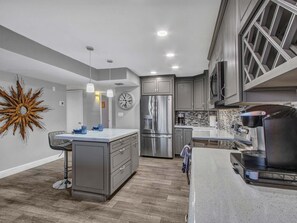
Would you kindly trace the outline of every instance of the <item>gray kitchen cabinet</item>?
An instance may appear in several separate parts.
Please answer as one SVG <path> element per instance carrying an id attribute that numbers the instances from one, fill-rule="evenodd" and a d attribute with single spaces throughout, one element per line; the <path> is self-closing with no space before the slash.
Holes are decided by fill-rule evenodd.
<path id="1" fill-rule="evenodd" d="M 132 156 L 131 160 L 132 166 L 132 173 L 136 172 L 136 171 L 139 166 L 139 150 L 138 137 L 136 141 L 132 141 L 131 150 Z"/>
<path id="2" fill-rule="evenodd" d="M 195 79 L 194 80 L 194 110 L 205 110 L 206 108 L 206 90 L 205 77 L 200 77 Z"/>
<path id="3" fill-rule="evenodd" d="M 109 152 L 108 145 L 105 143 L 91 142 L 93 143 L 79 142 L 73 142 L 73 161 L 73 180 L 72 189 L 75 191 L 87 191 L 98 194 L 108 194 L 109 190 L 109 156 Z"/>
<path id="4" fill-rule="evenodd" d="M 139 165 L 138 142 L 138 134 L 134 134 L 109 143 L 93 142 L 73 141 L 72 148 L 73 146 L 72 159 L 73 173 L 72 196 L 81 199 L 91 199 L 101 201 L 105 201 L 111 195 L 135 172 L 136 172 Z"/>
<path id="5" fill-rule="evenodd" d="M 244 25 L 246 25 L 246 23 L 251 17 L 254 13 L 259 5 L 260 3 L 261 5 L 262 1 L 256 0 L 238 0 L 238 10 L 240 22 L 240 29 L 243 28 Z"/>
<path id="6" fill-rule="evenodd" d="M 207 109 L 206 102 L 207 99 L 206 94 L 207 96 L 206 76 L 204 73 L 193 78 L 179 78 L 176 80 L 175 91 L 175 110 L 180 111 L 202 110 L 206 110 Z"/>
<path id="7" fill-rule="evenodd" d="M 175 128 L 174 131 L 174 140 L 175 154 L 178 155 L 179 155 L 184 146 L 192 141 L 192 128 Z"/>
<path id="8" fill-rule="evenodd" d="M 190 128 L 186 128 L 184 129 L 183 130 L 183 135 L 184 145 L 191 143 L 192 139 L 192 131 L 194 131 Z"/>
<path id="9" fill-rule="evenodd" d="M 154 79 L 142 79 L 142 95 L 153 94 L 157 93 L 156 92 L 156 80 Z"/>
<path id="10" fill-rule="evenodd" d="M 253 0 L 238 0 L 238 8 L 240 20 L 242 20 L 247 11 L 247 10 L 249 6 L 252 1 Z"/>
<path id="11" fill-rule="evenodd" d="M 175 105 L 175 110 L 180 110 L 184 111 L 189 110 L 193 110 L 193 80 L 191 79 L 181 79 L 176 81 L 175 94 L 175 100 L 176 98 Z"/>
<path id="12" fill-rule="evenodd" d="M 225 94 L 225 105 L 229 105 L 240 102 L 242 97 L 240 85 L 239 69 L 238 60 L 238 43 L 239 17 L 237 7 L 238 5 L 237 0 L 229 0 L 227 1 L 221 1 L 225 4 L 220 8 L 219 17 L 220 21 L 218 22 L 214 33 L 217 34 L 213 38 L 208 57 L 210 61 L 209 66 L 209 75 L 213 72 L 218 61 L 226 61 L 224 70 Z"/>
<path id="13" fill-rule="evenodd" d="M 174 83 L 174 79 L 173 76 L 167 76 L 163 77 L 145 77 L 141 79 L 142 91 L 142 95 L 168 95 L 173 94 Z"/>
<path id="14" fill-rule="evenodd" d="M 225 74 L 224 80 L 225 82 L 225 103 L 226 105 L 234 103 L 239 102 L 241 98 L 240 85 L 240 78 L 238 74 L 239 67 L 238 66 L 238 34 L 237 36 L 238 31 L 238 27 L 239 23 L 237 17 L 237 7 L 236 0 L 229 0 L 227 6 L 222 26 L 223 30 L 223 36 L 224 46 L 223 44 L 224 51 L 223 55 L 224 59 L 226 65 L 224 74 Z"/>
<path id="15" fill-rule="evenodd" d="M 225 106 L 241 103 L 269 103 L 273 102 L 280 103 L 297 100 L 296 92 L 297 82 L 296 70 L 297 68 L 297 43 L 296 39 L 297 25 L 296 15 L 297 11 L 295 1 L 273 0 L 260 1 L 254 0 L 223 0 L 219 12 L 218 18 L 208 56 L 209 61 L 209 70 L 211 74 L 215 66 L 218 61 L 226 61 L 224 70 L 225 76 Z"/>
<path id="16" fill-rule="evenodd" d="M 176 155 L 180 154 L 181 151 L 184 145 L 183 138 L 183 129 L 179 128 L 175 128 L 174 133 L 174 142 L 175 154 L 178 154 Z"/>

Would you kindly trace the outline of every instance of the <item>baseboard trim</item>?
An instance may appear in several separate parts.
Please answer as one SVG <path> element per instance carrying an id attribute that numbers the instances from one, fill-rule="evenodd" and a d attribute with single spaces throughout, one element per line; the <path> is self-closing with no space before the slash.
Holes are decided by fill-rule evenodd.
<path id="1" fill-rule="evenodd" d="M 62 158 L 64 157 L 62 153 L 61 157 L 60 154 L 58 154 L 53 156 L 52 156 L 38 160 L 25 164 L 15 167 L 11 168 L 6 170 L 0 171 L 0 179 L 16 174 L 32 168 L 48 163 Z"/>

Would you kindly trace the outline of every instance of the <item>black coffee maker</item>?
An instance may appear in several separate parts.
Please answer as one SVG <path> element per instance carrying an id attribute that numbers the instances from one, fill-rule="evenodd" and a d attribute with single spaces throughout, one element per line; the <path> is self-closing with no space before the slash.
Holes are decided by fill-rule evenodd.
<path id="1" fill-rule="evenodd" d="M 182 112 L 178 113 L 177 118 L 178 116 L 178 123 L 176 124 L 181 125 L 185 125 L 185 113 L 180 113 Z"/>
<path id="2" fill-rule="evenodd" d="M 260 105 L 247 108 L 241 116 L 243 125 L 252 128 L 257 128 L 257 142 L 258 146 L 254 146 L 254 151 L 247 151 L 242 153 L 242 159 L 253 164 L 263 166 L 274 168 L 292 170 L 297 170 L 297 109 L 288 106 L 276 105 Z"/>

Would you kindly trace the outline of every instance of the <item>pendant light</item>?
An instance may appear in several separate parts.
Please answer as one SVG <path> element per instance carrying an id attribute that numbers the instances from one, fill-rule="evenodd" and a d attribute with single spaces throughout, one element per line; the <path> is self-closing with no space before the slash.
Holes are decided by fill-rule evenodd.
<path id="1" fill-rule="evenodd" d="M 91 73 L 91 53 L 94 49 L 93 47 L 89 46 L 86 47 L 86 48 L 89 52 L 89 76 L 90 80 L 89 78 L 89 83 L 87 83 L 86 88 L 86 92 L 89 93 L 94 93 L 95 91 L 95 87 L 93 83 L 92 84 Z"/>
<path id="2" fill-rule="evenodd" d="M 110 98 L 114 97 L 114 94 L 112 89 L 108 89 L 106 93 L 107 97 Z"/>

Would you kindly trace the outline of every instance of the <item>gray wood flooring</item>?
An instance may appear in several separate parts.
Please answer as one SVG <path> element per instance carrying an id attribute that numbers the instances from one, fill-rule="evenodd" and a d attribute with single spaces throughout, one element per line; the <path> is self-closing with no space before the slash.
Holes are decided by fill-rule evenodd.
<path id="1" fill-rule="evenodd" d="M 189 188 L 185 174 L 181 173 L 181 159 L 168 160 L 166 159 L 140 158 L 140 166 L 137 173 L 128 181 L 112 199 L 106 202 L 102 203 L 75 200 L 70 195 L 70 191 L 64 190 L 55 190 L 51 188 L 52 184 L 56 181 L 62 178 L 63 161 L 59 160 L 0 180 L 0 222 L 40 222 L 44 223 L 53 222 L 82 222 L 117 223 L 121 222 L 126 223 L 139 223 L 152 222 L 156 223 L 177 222 L 184 222 L 184 218 L 187 213 Z"/>

